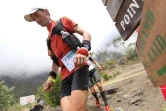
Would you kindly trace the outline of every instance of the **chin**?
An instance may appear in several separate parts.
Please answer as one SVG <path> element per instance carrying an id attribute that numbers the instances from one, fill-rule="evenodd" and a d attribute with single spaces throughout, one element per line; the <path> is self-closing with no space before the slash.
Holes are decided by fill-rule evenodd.
<path id="1" fill-rule="evenodd" d="M 41 25 L 42 27 L 46 27 L 46 25 Z"/>
<path id="2" fill-rule="evenodd" d="M 45 27 L 45 25 L 43 24 L 38 24 L 42 27 Z"/>
<path id="3" fill-rule="evenodd" d="M 45 27 L 45 25 L 40 25 L 41 27 Z"/>

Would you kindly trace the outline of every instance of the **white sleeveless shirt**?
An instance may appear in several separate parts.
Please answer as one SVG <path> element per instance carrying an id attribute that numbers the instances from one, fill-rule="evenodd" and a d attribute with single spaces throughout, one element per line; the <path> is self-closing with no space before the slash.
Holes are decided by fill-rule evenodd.
<path id="1" fill-rule="evenodd" d="M 95 68 L 95 64 L 91 61 L 89 59 L 89 57 L 87 61 L 89 66 L 89 71 L 90 71 Z"/>

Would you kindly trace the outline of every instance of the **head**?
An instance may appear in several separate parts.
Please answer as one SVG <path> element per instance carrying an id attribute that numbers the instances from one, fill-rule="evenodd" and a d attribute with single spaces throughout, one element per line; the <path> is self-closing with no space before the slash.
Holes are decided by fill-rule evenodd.
<path id="1" fill-rule="evenodd" d="M 40 7 L 35 8 L 31 9 L 31 12 L 28 14 L 24 16 L 24 19 L 29 22 L 37 21 L 36 22 L 36 23 L 43 27 L 48 26 L 51 21 L 50 15 L 48 10 L 44 8 Z"/>
<path id="2" fill-rule="evenodd" d="M 93 54 L 93 52 L 89 51 L 89 56 L 92 56 Z"/>
<path id="3" fill-rule="evenodd" d="M 48 56 L 52 57 L 50 56 L 52 56 L 52 51 L 48 49 Z"/>
<path id="4" fill-rule="evenodd" d="M 48 49 L 48 57 L 49 55 L 52 60 L 54 57 L 55 57 L 52 51 Z"/>

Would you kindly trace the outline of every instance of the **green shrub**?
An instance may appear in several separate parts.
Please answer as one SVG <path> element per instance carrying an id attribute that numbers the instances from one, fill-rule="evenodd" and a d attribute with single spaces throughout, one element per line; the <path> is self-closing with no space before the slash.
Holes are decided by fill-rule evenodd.
<path id="1" fill-rule="evenodd" d="M 52 89 L 50 92 L 45 92 L 43 89 L 43 85 L 38 88 L 38 95 L 37 93 L 38 97 L 39 97 L 44 100 L 47 104 L 53 107 L 54 107 L 58 105 L 60 105 L 60 96 L 61 84 L 61 80 L 62 82 L 60 75 L 58 75 L 56 79 L 56 82 L 53 84 Z"/>
<path id="2" fill-rule="evenodd" d="M 162 111 L 166 111 L 166 105 L 162 105 L 161 109 L 159 110 Z"/>
<path id="3" fill-rule="evenodd" d="M 108 60 L 107 63 L 109 65 L 113 65 L 115 63 L 111 60 Z"/>
<path id="4" fill-rule="evenodd" d="M 108 74 L 104 73 L 103 76 L 104 81 L 108 81 L 110 78 L 110 76 Z"/>
<path id="5" fill-rule="evenodd" d="M 15 98 L 13 94 L 12 95 L 12 90 L 15 88 L 13 87 L 10 88 L 5 85 L 4 86 L 4 81 L 3 81 L 1 82 L 0 83 L 0 109 L 1 111 L 5 110 L 6 111 L 9 107 L 15 103 Z"/>

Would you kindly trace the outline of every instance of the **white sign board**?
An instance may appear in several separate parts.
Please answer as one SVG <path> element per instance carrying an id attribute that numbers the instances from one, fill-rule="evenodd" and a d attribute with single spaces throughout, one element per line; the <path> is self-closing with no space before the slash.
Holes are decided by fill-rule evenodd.
<path id="1" fill-rule="evenodd" d="M 33 95 L 29 95 L 31 96 L 20 97 L 20 105 L 25 105 L 29 103 L 34 103 L 35 101 L 35 96 Z"/>

